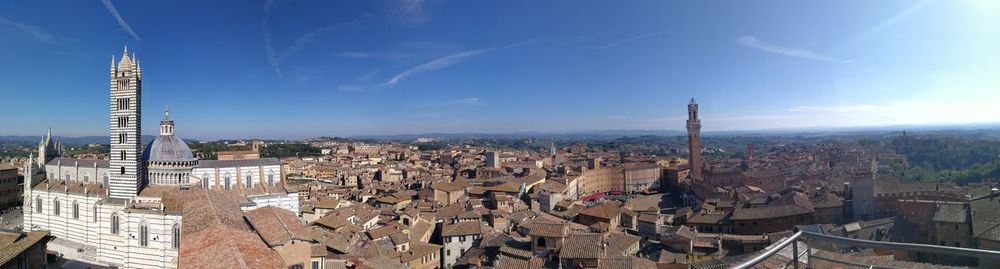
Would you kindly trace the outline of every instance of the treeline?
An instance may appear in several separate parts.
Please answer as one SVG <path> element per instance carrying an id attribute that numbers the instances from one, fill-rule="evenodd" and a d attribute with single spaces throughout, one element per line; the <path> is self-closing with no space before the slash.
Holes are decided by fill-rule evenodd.
<path id="1" fill-rule="evenodd" d="M 899 176 L 915 180 L 936 180 L 941 179 L 963 184 L 993 180 L 1000 178 L 1000 141 L 977 138 L 949 137 L 913 137 L 899 136 L 890 139 L 887 145 L 898 153 L 907 156 L 910 166 L 905 168 L 900 165 L 895 166 L 894 173 Z"/>
<path id="2" fill-rule="evenodd" d="M 292 143 L 290 144 L 270 144 L 260 148 L 260 154 L 262 158 L 275 158 L 298 157 L 302 157 L 317 156 L 321 155 L 321 149 L 307 144 L 297 143 Z"/>

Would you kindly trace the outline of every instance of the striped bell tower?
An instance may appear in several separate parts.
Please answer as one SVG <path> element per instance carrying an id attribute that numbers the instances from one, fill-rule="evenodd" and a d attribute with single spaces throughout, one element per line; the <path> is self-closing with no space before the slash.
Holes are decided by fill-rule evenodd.
<path id="1" fill-rule="evenodd" d="M 109 170 L 110 174 L 110 198 L 131 199 L 137 195 L 144 185 L 141 142 L 141 70 L 138 61 L 134 55 L 130 58 L 126 46 L 123 55 L 116 67 L 113 55 L 110 73 L 110 139 L 111 157 Z"/>

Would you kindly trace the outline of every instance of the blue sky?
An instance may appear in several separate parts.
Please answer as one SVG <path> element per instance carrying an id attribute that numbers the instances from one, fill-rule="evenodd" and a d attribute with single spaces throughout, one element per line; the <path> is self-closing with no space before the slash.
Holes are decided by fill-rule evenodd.
<path id="1" fill-rule="evenodd" d="M 465 1 L 443 0 L 365 1 L 104 1 L 0 1 L 0 86 L 5 102 L 0 108 L 0 133 L 7 135 L 36 135 L 50 126 L 61 136 L 105 135 L 108 127 L 108 68 L 112 55 L 120 56 L 125 45 L 140 58 L 144 70 L 143 116 L 146 134 L 154 134 L 164 106 L 169 105 L 180 137 L 200 139 L 231 138 L 291 138 L 435 132 L 573 131 L 603 129 L 682 129 L 687 101 L 694 96 L 701 105 L 704 131 L 783 128 L 929 124 L 996 123 L 1000 117 L 1000 74 L 1000 1 Z"/>

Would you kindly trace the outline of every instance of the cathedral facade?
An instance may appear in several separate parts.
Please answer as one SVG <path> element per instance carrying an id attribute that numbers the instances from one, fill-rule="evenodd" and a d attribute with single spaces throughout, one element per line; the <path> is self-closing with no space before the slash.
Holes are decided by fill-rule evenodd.
<path id="1" fill-rule="evenodd" d="M 184 229 L 184 212 L 196 211 L 209 205 L 183 202 L 198 197 L 207 197 L 206 192 L 224 193 L 219 197 L 232 197 L 244 211 L 270 205 L 286 209 L 299 214 L 298 193 L 284 188 L 279 160 L 271 158 L 248 160 L 197 160 L 184 141 L 174 135 L 174 123 L 167 110 L 160 123 L 159 136 L 144 148 L 141 142 L 141 116 L 142 74 L 138 59 L 129 55 L 127 49 L 117 65 L 112 59 L 110 74 L 110 160 L 85 160 L 60 157 L 59 144 L 53 139 L 50 131 L 39 144 L 38 156 L 25 164 L 24 193 L 23 198 L 24 224 L 25 230 L 48 230 L 52 235 L 96 250 L 95 262 L 128 268 L 176 268 Z"/>

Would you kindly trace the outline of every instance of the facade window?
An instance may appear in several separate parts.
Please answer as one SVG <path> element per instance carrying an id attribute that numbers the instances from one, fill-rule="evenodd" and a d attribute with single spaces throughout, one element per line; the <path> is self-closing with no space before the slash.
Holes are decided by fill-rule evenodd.
<path id="1" fill-rule="evenodd" d="M 79 206 L 75 201 L 73 204 L 72 214 L 73 212 L 73 218 L 75 219 L 79 219 Z"/>
<path id="2" fill-rule="evenodd" d="M 60 214 L 60 204 L 58 198 L 55 198 L 53 201 L 53 213 L 55 216 L 59 216 Z"/>
<path id="3" fill-rule="evenodd" d="M 86 183 L 90 182 L 89 181 L 89 175 L 84 175 L 84 180 L 82 180 Z"/>
<path id="4" fill-rule="evenodd" d="M 245 178 L 246 186 L 247 189 L 251 189 L 253 186 L 252 177 L 253 176 L 248 174 Z"/>
<path id="5" fill-rule="evenodd" d="M 119 219 L 116 212 L 111 216 L 111 225 L 110 223 L 111 229 L 111 233 L 114 234 L 119 234 Z"/>
<path id="6" fill-rule="evenodd" d="M 43 205 L 42 198 L 38 197 L 37 196 L 35 205 L 36 209 L 36 213 L 42 213 L 43 211 Z"/>
<path id="7" fill-rule="evenodd" d="M 447 249 L 446 252 L 446 256 L 451 256 L 451 249 Z"/>
<path id="8" fill-rule="evenodd" d="M 103 185 L 104 187 L 108 187 L 109 185 L 109 177 L 108 175 L 104 175 L 102 181 L 103 179 Z"/>
<path id="9" fill-rule="evenodd" d="M 66 181 L 70 181 L 70 177 L 71 175 L 68 171 L 65 175 L 63 180 Z"/>
<path id="10" fill-rule="evenodd" d="M 544 237 L 540 237 L 537 242 L 537 246 L 540 247 L 544 247 L 546 246 L 545 242 L 545 238 Z"/>
<path id="11" fill-rule="evenodd" d="M 224 175 L 224 185 L 223 187 L 225 190 L 229 190 L 231 188 L 230 184 L 231 182 L 231 178 L 228 172 Z"/>
<path id="12" fill-rule="evenodd" d="M 146 224 L 142 224 L 139 229 L 139 242 L 140 246 L 148 246 L 148 227 Z"/>
<path id="13" fill-rule="evenodd" d="M 268 174 L 267 179 L 268 177 L 268 185 L 273 186 L 275 185 L 274 180 L 274 175 L 273 171 L 269 171 Z"/>
<path id="14" fill-rule="evenodd" d="M 304 266 L 301 264 L 294 264 L 296 265 L 292 265 L 287 268 L 291 269 L 304 269 Z"/>
<path id="15" fill-rule="evenodd" d="M 315 269 L 320 269 L 320 265 L 319 261 L 312 261 L 311 263 L 312 267 L 310 268 Z"/>
<path id="16" fill-rule="evenodd" d="M 179 249 L 181 236 L 180 224 L 174 224 L 173 228 L 172 229 L 172 247 L 175 249 Z"/>
<path id="17" fill-rule="evenodd" d="M 202 186 L 204 189 L 208 189 L 209 187 L 209 181 L 208 183 L 209 178 L 209 174 L 207 173 L 203 173 L 202 176 Z"/>
<path id="18" fill-rule="evenodd" d="M 123 175 L 124 175 L 125 171 L 125 167 L 123 166 L 121 167 L 120 168 L 120 174 Z M 124 160 L 124 151 L 122 155 L 122 160 Z"/>
<path id="19" fill-rule="evenodd" d="M 98 220 L 98 209 L 97 205 L 94 205 L 93 208 L 93 221 L 95 224 Z"/>

